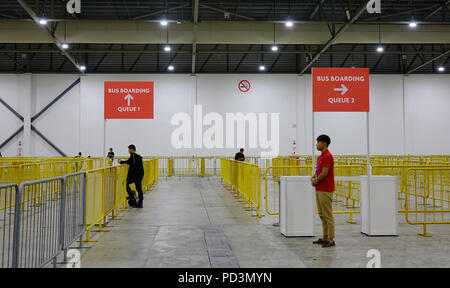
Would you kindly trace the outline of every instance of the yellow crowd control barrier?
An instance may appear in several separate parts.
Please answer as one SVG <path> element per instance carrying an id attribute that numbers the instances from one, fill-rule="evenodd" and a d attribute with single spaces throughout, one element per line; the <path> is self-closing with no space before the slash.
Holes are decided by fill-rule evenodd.
<path id="1" fill-rule="evenodd" d="M 176 156 L 172 157 L 164 156 L 160 156 L 151 158 L 157 158 L 159 161 L 159 175 L 164 176 L 183 176 L 196 176 L 200 177 L 207 176 L 220 176 L 220 157 L 216 156 Z"/>
<path id="2" fill-rule="evenodd" d="M 418 225 L 423 225 L 423 231 L 422 236 L 430 236 L 427 232 L 427 224 L 450 224 L 450 167 L 443 167 L 441 168 L 409 168 L 405 174 L 406 181 L 405 190 L 405 219 L 409 224 Z"/>
<path id="3" fill-rule="evenodd" d="M 86 208 L 86 227 L 85 225 L 86 237 L 85 242 L 96 241 L 90 239 L 90 231 L 94 226 L 98 226 L 98 230 L 92 230 L 92 232 L 101 232 L 110 231 L 105 229 L 107 216 L 111 215 L 113 219 L 119 217 L 119 208 L 127 209 L 127 202 L 126 181 L 128 170 L 128 165 L 120 165 L 97 169 L 87 171 Z M 143 161 L 144 170 L 143 187 L 149 190 L 153 184 L 157 183 L 158 177 L 158 160 L 151 160 Z"/>
<path id="4" fill-rule="evenodd" d="M 23 182 L 28 181 L 44 179 L 62 176 L 77 172 L 102 168 L 102 158 L 60 158 L 40 158 L 39 160 L 28 158 L 24 161 L 19 158 L 9 158 L 2 164 L 9 163 L 7 164 L 16 163 L 13 165 L 0 165 L 0 184 L 6 184 L 15 183 L 19 185 Z"/>
<path id="5" fill-rule="evenodd" d="M 221 159 L 221 177 L 225 186 L 233 191 L 241 200 L 247 204 L 247 208 L 253 213 L 254 210 L 258 218 L 262 217 L 261 208 L 261 170 L 259 166 L 245 162 L 226 159 Z"/>
<path id="6" fill-rule="evenodd" d="M 159 163 L 158 159 L 152 159 L 154 160 L 149 160 L 143 161 L 144 170 L 145 172 L 144 177 L 142 182 L 142 186 L 145 191 L 150 190 L 153 185 L 157 182 L 158 182 L 159 168 Z"/>

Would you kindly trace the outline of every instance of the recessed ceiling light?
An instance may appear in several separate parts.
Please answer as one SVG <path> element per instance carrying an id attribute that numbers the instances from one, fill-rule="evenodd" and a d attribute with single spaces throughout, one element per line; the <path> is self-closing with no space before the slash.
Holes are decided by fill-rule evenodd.
<path id="1" fill-rule="evenodd" d="M 40 19 L 39 22 L 40 25 L 46 25 L 47 24 L 47 20 L 43 19 Z"/>
<path id="2" fill-rule="evenodd" d="M 278 51 L 278 46 L 274 45 L 271 47 L 271 50 L 275 52 Z"/>
<path id="3" fill-rule="evenodd" d="M 265 66 L 264 65 L 260 65 L 259 68 L 260 71 L 264 71 L 265 70 Z"/>
<path id="4" fill-rule="evenodd" d="M 85 71 L 86 69 L 87 68 L 83 65 L 82 65 L 78 68 L 82 71 Z"/>
<path id="5" fill-rule="evenodd" d="M 70 48 L 68 47 L 70 46 L 66 43 L 62 43 L 64 44 L 61 44 L 61 48 L 66 49 Z"/>
<path id="6" fill-rule="evenodd" d="M 445 67 L 441 66 L 438 68 L 439 73 L 440 72 L 444 72 L 445 71 Z"/>
<path id="7" fill-rule="evenodd" d="M 171 47 L 167 45 L 164 47 L 164 51 L 169 52 L 171 51 Z"/>
<path id="8" fill-rule="evenodd" d="M 173 65 L 169 65 L 168 68 L 169 71 L 173 71 L 174 70 L 174 66 Z"/>
<path id="9" fill-rule="evenodd" d="M 377 52 L 381 53 L 384 52 L 384 47 L 382 46 L 378 46 L 377 48 Z"/>

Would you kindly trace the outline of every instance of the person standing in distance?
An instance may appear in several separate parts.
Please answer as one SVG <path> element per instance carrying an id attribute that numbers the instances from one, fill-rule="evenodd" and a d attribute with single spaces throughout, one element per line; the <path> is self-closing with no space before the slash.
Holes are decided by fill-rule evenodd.
<path id="1" fill-rule="evenodd" d="M 144 174 L 144 170 L 142 161 L 142 157 L 137 153 L 135 145 L 131 144 L 128 148 L 130 155 L 129 159 L 125 161 L 118 160 L 118 164 L 125 164 L 129 165 L 129 168 L 127 178 L 126 187 L 129 197 L 133 197 L 133 193 L 129 185 L 133 183 L 135 184 L 137 192 L 138 192 L 139 200 L 138 204 L 133 207 L 138 208 L 143 208 L 143 200 L 142 181 Z"/>
<path id="2" fill-rule="evenodd" d="M 238 161 L 245 161 L 245 157 L 243 153 L 244 153 L 244 149 L 242 148 L 241 147 L 240 152 L 236 153 L 235 156 L 235 160 Z"/>
<path id="3" fill-rule="evenodd" d="M 323 248 L 335 246 L 334 235 L 335 228 L 334 225 L 334 220 L 332 212 L 332 206 L 333 192 L 335 191 L 334 174 L 334 160 L 332 154 L 329 152 L 328 147 L 330 145 L 331 141 L 330 137 L 326 135 L 322 135 L 317 138 L 316 149 L 322 153 L 317 160 L 316 170 L 314 175 L 311 179 L 311 184 L 315 187 L 316 193 L 316 201 L 320 218 L 322 223 L 323 231 L 323 237 L 312 243 L 317 244 L 321 244 Z"/>
<path id="4" fill-rule="evenodd" d="M 115 154 L 113 151 L 113 148 L 110 148 L 108 153 L 107 155 L 108 159 L 112 162 L 110 163 L 113 163 Z"/>

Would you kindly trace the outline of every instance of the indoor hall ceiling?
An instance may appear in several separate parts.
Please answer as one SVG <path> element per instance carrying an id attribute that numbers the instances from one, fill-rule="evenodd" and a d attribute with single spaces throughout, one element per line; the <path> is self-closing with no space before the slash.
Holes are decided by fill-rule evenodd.
<path id="1" fill-rule="evenodd" d="M 22 43 L 0 42 L 0 72 L 11 73 L 71 73 L 80 71 L 73 63 L 85 66 L 87 73 L 250 73 L 260 72 L 258 66 L 265 65 L 264 73 L 310 73 L 312 67 L 369 67 L 372 73 L 438 73 L 438 67 L 448 67 L 450 56 L 450 46 L 446 41 L 429 43 L 395 43 L 383 42 L 384 53 L 377 53 L 378 44 L 372 43 L 337 43 L 333 38 L 349 20 L 348 16 L 357 18 L 352 25 L 372 24 L 376 35 L 387 25 L 405 25 L 413 19 L 420 25 L 439 25 L 450 26 L 450 0 L 381 0 L 382 14 L 362 13 L 357 17 L 358 11 L 367 1 L 346 0 L 246 1 L 233 0 L 215 1 L 202 0 L 196 1 L 81 0 L 82 6 L 81 14 L 68 14 L 65 9 L 66 0 L 28 0 L 24 1 L 37 17 L 47 19 L 50 33 L 62 27 L 60 23 L 74 23 L 86 21 L 111 21 L 115 23 L 157 22 L 164 18 L 172 25 L 190 23 L 195 27 L 203 22 L 232 23 L 277 23 L 281 28 L 286 20 L 302 23 L 323 23 L 329 27 L 329 46 L 325 40 L 322 44 L 277 44 L 278 51 L 272 51 L 269 43 L 229 44 L 225 43 L 209 44 L 191 42 L 170 44 L 171 52 L 164 51 L 165 42 L 144 44 L 118 43 L 71 43 L 65 54 L 55 43 Z M 0 0 L 0 28 L 3 23 L 27 23 L 33 20 L 18 0 Z M 174 71 L 168 71 L 169 64 L 175 67 Z"/>

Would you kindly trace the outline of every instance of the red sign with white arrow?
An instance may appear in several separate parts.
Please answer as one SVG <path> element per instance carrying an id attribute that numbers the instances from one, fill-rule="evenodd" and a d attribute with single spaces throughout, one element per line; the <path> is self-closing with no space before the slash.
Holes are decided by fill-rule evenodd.
<path id="1" fill-rule="evenodd" d="M 312 68 L 313 94 L 313 112 L 369 112 L 369 68 Z"/>
<path id="2" fill-rule="evenodd" d="M 124 81 L 104 81 L 104 119 L 153 119 L 154 107 L 153 108 L 154 92 L 154 83 L 150 81 L 122 82 Z"/>

